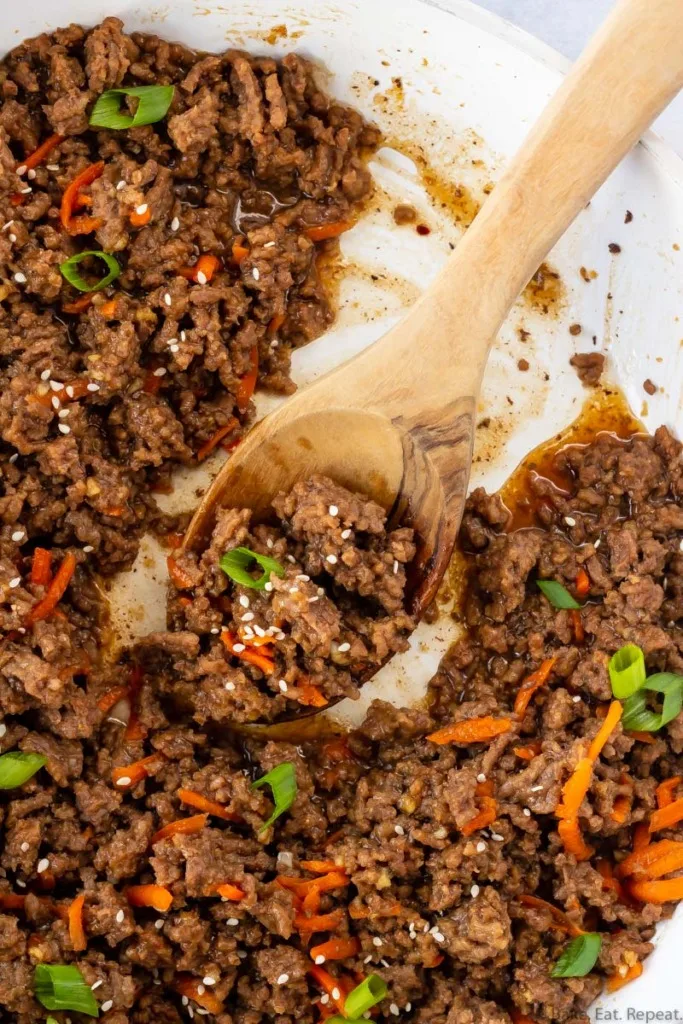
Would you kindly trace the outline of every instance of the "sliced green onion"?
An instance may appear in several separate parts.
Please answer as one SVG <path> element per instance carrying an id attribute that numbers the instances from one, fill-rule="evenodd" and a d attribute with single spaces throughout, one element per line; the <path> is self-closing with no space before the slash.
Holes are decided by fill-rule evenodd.
<path id="1" fill-rule="evenodd" d="M 235 583 L 255 589 L 263 590 L 270 579 L 271 573 L 275 573 L 279 578 L 285 576 L 285 568 L 276 560 L 267 556 L 257 553 L 246 547 L 237 547 L 224 554 L 220 560 L 220 567 Z M 248 570 L 255 561 L 264 570 L 262 576 L 255 580 Z"/>
<path id="2" fill-rule="evenodd" d="M 609 674 L 614 697 L 622 700 L 631 696 L 644 685 L 646 678 L 646 671 L 643 651 L 635 644 L 626 644 L 613 655 L 609 662 Z"/>
<path id="3" fill-rule="evenodd" d="M 58 1023 L 54 1017 L 50 1016 L 47 1016 L 45 1024 L 58 1024 Z"/>
<path id="4" fill-rule="evenodd" d="M 578 609 L 582 606 L 577 602 L 563 585 L 556 581 L 540 579 L 536 581 L 539 588 L 554 607 L 558 609 Z"/>
<path id="5" fill-rule="evenodd" d="M 555 978 L 582 977 L 588 974 L 596 964 L 602 945 L 602 935 L 595 933 L 585 933 L 574 938 L 564 951 L 554 966 L 550 976 Z"/>
<path id="6" fill-rule="evenodd" d="M 273 812 L 261 828 L 260 832 L 265 831 L 277 818 L 291 807 L 297 794 L 297 786 L 295 768 L 293 762 L 283 762 L 270 771 L 252 784 L 252 790 L 267 785 L 271 788 L 273 802 L 275 807 Z"/>
<path id="7" fill-rule="evenodd" d="M 120 266 L 116 259 L 107 253 L 99 251 L 85 251 L 77 254 L 60 264 L 60 271 L 65 279 L 75 288 L 83 292 L 96 292 L 101 290 L 117 278 L 121 272 Z M 88 257 L 97 257 L 105 263 L 108 269 L 108 274 L 93 285 L 89 283 L 82 277 L 75 267 Z"/>
<path id="8" fill-rule="evenodd" d="M 388 991 L 387 986 L 381 977 L 375 974 L 370 974 L 346 996 L 344 1003 L 344 1014 L 349 1018 L 360 1018 L 370 1009 L 386 997 Z"/>
<path id="9" fill-rule="evenodd" d="M 36 998 L 47 1010 L 69 1010 L 86 1014 L 93 1017 L 99 1017 L 99 1006 L 92 991 L 76 966 L 57 964 L 38 964 L 35 969 L 34 990 Z"/>
<path id="10" fill-rule="evenodd" d="M 155 123 L 163 119 L 167 112 L 173 99 L 175 89 L 173 85 L 153 85 L 107 90 L 97 100 L 89 118 L 90 126 L 119 130 Z M 124 96 L 138 98 L 139 102 L 134 115 L 122 111 L 121 100 Z"/>
<path id="11" fill-rule="evenodd" d="M 27 752 L 11 751 L 0 756 L 0 790 L 14 789 L 22 785 L 31 778 L 41 768 L 46 764 L 47 758 L 41 754 Z"/>
<path id="12" fill-rule="evenodd" d="M 630 731 L 655 732 L 678 716 L 683 706 L 683 676 L 672 673 L 657 673 L 646 680 L 642 688 L 624 701 L 622 721 L 623 728 Z M 660 713 L 654 711 L 647 705 L 646 692 L 654 692 L 664 695 Z"/>
<path id="13" fill-rule="evenodd" d="M 325 1024 L 367 1024 L 367 1018 L 362 1018 L 359 1020 L 353 1020 L 338 1014 L 325 1019 Z"/>

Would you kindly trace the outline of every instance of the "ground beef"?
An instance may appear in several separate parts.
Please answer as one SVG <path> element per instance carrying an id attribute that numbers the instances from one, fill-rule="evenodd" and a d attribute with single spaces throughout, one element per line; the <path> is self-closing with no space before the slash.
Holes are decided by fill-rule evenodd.
<path id="1" fill-rule="evenodd" d="M 605 357 L 602 353 L 592 352 L 590 353 L 577 353 L 570 358 L 570 363 L 576 370 L 582 384 L 587 387 L 594 387 L 598 385 L 604 369 Z"/>

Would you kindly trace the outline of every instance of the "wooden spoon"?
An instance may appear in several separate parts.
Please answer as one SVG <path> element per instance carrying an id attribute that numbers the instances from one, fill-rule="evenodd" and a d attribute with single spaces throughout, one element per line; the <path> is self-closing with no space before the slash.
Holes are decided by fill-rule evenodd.
<path id="1" fill-rule="evenodd" d="M 652 121 L 683 85 L 683 0 L 620 0 L 548 105 L 501 180 L 438 277 L 402 321 L 368 349 L 303 390 L 252 429 L 217 476 L 191 521 L 183 547 L 201 551 L 209 539 L 218 506 L 251 507 L 256 518 L 266 516 L 274 494 L 315 473 L 326 474 L 345 486 L 371 496 L 391 512 L 393 520 L 412 525 L 420 539 L 409 609 L 418 616 L 434 597 L 450 559 L 462 515 L 470 470 L 477 399 L 490 346 L 511 306 L 552 246 Z"/>

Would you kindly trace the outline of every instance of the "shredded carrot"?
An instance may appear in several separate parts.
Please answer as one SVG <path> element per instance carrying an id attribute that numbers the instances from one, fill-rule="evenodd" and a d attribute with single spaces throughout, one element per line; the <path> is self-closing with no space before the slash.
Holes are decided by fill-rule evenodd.
<path id="1" fill-rule="evenodd" d="M 160 766 L 163 760 L 161 754 L 153 754 L 149 756 L 127 765 L 114 768 L 112 772 L 112 780 L 117 789 L 125 790 L 131 788 L 148 776 L 150 768 Z M 127 783 L 122 781 L 126 779 L 130 780 Z"/>
<path id="2" fill-rule="evenodd" d="M 201 461 L 207 457 L 223 440 L 223 439 L 240 424 L 236 418 L 231 417 L 229 421 L 223 426 L 218 429 L 197 451 L 197 460 Z"/>
<path id="3" fill-rule="evenodd" d="M 603 889 L 609 891 L 614 891 L 620 900 L 624 896 L 623 888 L 620 882 L 614 875 L 614 868 L 611 862 L 605 859 L 599 859 L 594 866 L 603 879 Z"/>
<path id="4" fill-rule="evenodd" d="M 536 1024 L 536 1021 L 524 1014 L 515 1007 L 513 1007 L 508 1012 L 513 1024 Z"/>
<path id="5" fill-rule="evenodd" d="M 267 327 L 267 332 L 268 336 L 272 337 L 277 334 L 277 333 L 285 321 L 286 317 L 284 313 L 277 313 L 271 319 Z"/>
<path id="6" fill-rule="evenodd" d="M 633 848 L 634 852 L 639 852 L 648 847 L 651 841 L 651 837 L 647 823 L 641 822 L 635 826 L 633 834 Z"/>
<path id="7" fill-rule="evenodd" d="M 322 746 L 322 750 L 326 758 L 334 762 L 340 762 L 353 759 L 353 755 L 348 742 L 348 737 L 345 735 L 339 735 L 325 742 Z"/>
<path id="8" fill-rule="evenodd" d="M 585 640 L 585 631 L 582 620 L 580 609 L 571 609 L 569 614 L 571 619 L 575 642 L 579 645 L 583 644 Z"/>
<path id="9" fill-rule="evenodd" d="M 535 692 L 546 683 L 551 673 L 557 659 L 554 657 L 543 661 L 538 669 L 525 680 L 517 694 L 514 706 L 514 713 L 519 718 L 523 717 L 530 701 Z"/>
<path id="10" fill-rule="evenodd" d="M 612 820 L 619 824 L 623 824 L 628 818 L 632 804 L 632 796 L 623 794 L 617 797 L 614 802 L 610 816 Z"/>
<path id="11" fill-rule="evenodd" d="M 655 793 L 658 809 L 662 809 L 668 806 L 674 802 L 674 793 L 678 786 L 683 781 L 683 777 L 679 776 L 674 776 L 664 781 L 657 786 Z"/>
<path id="12" fill-rule="evenodd" d="M 614 730 L 621 719 L 623 712 L 623 707 L 620 702 L 615 700 L 610 705 L 603 723 L 595 737 L 593 739 L 589 748 L 588 757 L 595 761 L 599 756 Z"/>
<path id="13" fill-rule="evenodd" d="M 582 568 L 580 568 L 575 579 L 575 586 L 577 597 L 581 598 L 585 598 L 588 594 L 590 590 L 591 582 L 587 572 Z"/>
<path id="14" fill-rule="evenodd" d="M 182 802 L 199 810 L 223 819 L 232 821 L 236 820 L 236 816 L 228 811 L 222 804 L 213 801 L 194 791 L 183 788 L 177 789 L 177 796 Z"/>
<path id="15" fill-rule="evenodd" d="M 675 878 L 652 881 L 638 881 L 630 883 L 629 890 L 632 896 L 641 902 L 659 904 L 683 900 L 683 875 Z"/>
<path id="16" fill-rule="evenodd" d="M 649 745 L 655 744 L 656 740 L 652 734 L 635 730 L 631 730 L 626 733 L 629 737 Z"/>
<path id="17" fill-rule="evenodd" d="M 310 951 L 311 958 L 315 961 L 317 957 L 322 956 L 327 960 L 342 960 L 356 955 L 360 950 L 360 943 L 358 939 L 354 937 L 348 938 L 333 938 L 321 944 L 312 947 Z"/>
<path id="18" fill-rule="evenodd" d="M 165 839 L 177 835 L 183 835 L 194 834 L 200 831 L 206 826 L 209 815 L 205 813 L 173 821 L 164 826 L 153 835 L 150 842 L 152 846 Z"/>
<path id="19" fill-rule="evenodd" d="M 322 900 L 320 889 L 312 886 L 305 895 L 301 904 L 301 909 L 306 916 L 313 917 L 319 915 Z M 300 901 L 300 897 L 295 894 L 295 900 Z"/>
<path id="20" fill-rule="evenodd" d="M 51 572 L 52 552 L 43 548 L 37 547 L 34 552 L 33 556 L 31 572 L 31 582 L 36 585 L 48 587 L 52 576 Z"/>
<path id="21" fill-rule="evenodd" d="M 63 142 L 65 137 L 59 134 L 53 134 L 26 158 L 19 163 L 19 167 L 24 167 L 28 170 L 33 169 L 43 163 L 46 158 L 57 146 Z"/>
<path id="22" fill-rule="evenodd" d="M 246 258 L 249 256 L 250 249 L 236 242 L 234 242 L 232 246 L 232 262 L 238 265 Z"/>
<path id="23" fill-rule="evenodd" d="M 606 991 L 612 993 L 620 989 L 625 985 L 641 976 L 643 972 L 643 967 L 642 963 L 638 962 L 630 967 L 624 974 L 616 974 L 608 977 L 606 984 Z"/>
<path id="24" fill-rule="evenodd" d="M 683 842 L 677 842 L 673 844 L 675 848 L 663 853 L 659 858 L 654 861 L 642 872 L 643 876 L 650 880 L 663 877 L 671 873 L 683 869 Z"/>
<path id="25" fill-rule="evenodd" d="M 441 745 L 453 742 L 467 744 L 487 741 L 510 730 L 513 722 L 508 718 L 496 719 L 490 716 L 484 716 L 460 721 L 447 726 L 427 736 L 428 740 Z"/>
<path id="26" fill-rule="evenodd" d="M 285 876 L 276 876 L 276 882 L 280 887 L 293 892 L 300 898 L 304 898 L 310 890 L 315 890 L 320 893 L 346 887 L 350 884 L 347 876 L 342 870 L 338 869 L 319 878 L 309 880 Z"/>
<path id="27" fill-rule="evenodd" d="M 556 816 L 562 819 L 567 819 L 577 817 L 582 803 L 587 793 L 591 783 L 594 761 L 588 757 L 583 757 L 577 764 L 572 774 L 562 788 L 562 799 L 556 810 Z"/>
<path id="28" fill-rule="evenodd" d="M 230 883 L 224 883 L 216 886 L 216 891 L 223 899 L 236 902 L 244 898 L 245 892 L 237 886 Z"/>
<path id="29" fill-rule="evenodd" d="M 317 874 L 326 874 L 330 872 L 343 871 L 344 869 L 331 860 L 309 860 L 300 862 L 301 867 L 310 872 Z"/>
<path id="30" fill-rule="evenodd" d="M 548 912 L 552 917 L 556 927 L 570 935 L 575 937 L 585 933 L 564 911 L 550 903 L 540 898 L 530 894 L 523 894 L 518 897 L 518 902 L 523 905 Z"/>
<path id="31" fill-rule="evenodd" d="M 302 934 L 312 934 L 316 932 L 329 931 L 334 931 L 341 923 L 345 914 L 342 909 L 337 909 L 327 914 L 321 915 L 307 916 L 302 913 L 297 913 L 294 920 L 295 927 Z"/>
<path id="32" fill-rule="evenodd" d="M 348 906 L 349 915 L 353 920 L 382 919 L 382 918 L 403 916 L 407 912 L 397 900 L 372 912 L 366 907 L 362 905 L 358 902 L 358 898 L 354 898 Z"/>
<path id="33" fill-rule="evenodd" d="M 144 226 L 150 222 L 152 215 L 151 211 L 148 205 L 146 204 L 146 209 L 141 214 L 136 209 L 132 211 L 129 217 L 130 223 L 133 227 L 140 227 Z"/>
<path id="34" fill-rule="evenodd" d="M 167 566 L 170 578 L 175 587 L 179 589 L 186 589 L 191 588 L 194 584 L 194 580 L 185 570 L 180 567 L 172 556 L 167 557 Z"/>
<path id="35" fill-rule="evenodd" d="M 488 779 L 485 783 L 478 783 L 475 790 L 481 810 L 476 816 L 462 826 L 461 831 L 464 836 L 468 836 L 492 824 L 496 819 L 498 812 L 497 803 L 493 796 L 493 783 Z"/>
<path id="36" fill-rule="evenodd" d="M 83 910 L 85 899 L 85 894 L 79 894 L 70 904 L 68 908 L 68 927 L 70 940 L 72 947 L 75 952 L 80 952 L 85 950 L 87 945 L 87 941 L 84 929 L 83 918 Z"/>
<path id="37" fill-rule="evenodd" d="M 523 760 L 530 761 L 540 754 L 541 750 L 541 741 L 534 741 L 523 747 L 513 747 L 513 752 L 515 755 Z"/>
<path id="38" fill-rule="evenodd" d="M 220 260 L 214 255 L 206 254 L 200 256 L 197 261 L 193 266 L 178 269 L 178 274 L 189 280 L 202 284 L 209 283 L 220 266 Z M 203 280 L 198 279 L 200 274 L 203 276 Z"/>
<path id="39" fill-rule="evenodd" d="M 616 868 L 617 877 L 635 876 L 648 877 L 651 870 L 658 861 L 681 848 L 681 844 L 672 840 L 664 839 L 641 848 L 628 855 Z"/>
<path id="40" fill-rule="evenodd" d="M 251 646 L 244 645 L 244 651 L 235 651 L 235 645 L 240 643 L 236 635 L 225 630 L 221 634 L 221 640 L 229 652 L 239 659 L 257 667 L 266 675 L 272 674 L 275 668 L 274 661 L 264 653 L 260 653 Z"/>
<path id="41" fill-rule="evenodd" d="M 11 893 L 0 893 L 0 908 L 14 910 L 23 910 L 24 908 L 26 897 L 22 895 Z"/>
<path id="42" fill-rule="evenodd" d="M 650 819 L 649 826 L 649 830 L 651 833 L 664 828 L 669 828 L 683 820 L 683 798 L 680 798 L 653 812 Z"/>
<path id="43" fill-rule="evenodd" d="M 346 987 L 341 979 L 335 977 L 318 965 L 314 965 L 309 968 L 309 973 L 337 1007 L 340 1013 L 344 1014 L 344 1008 L 345 998 L 348 993 L 345 989 Z"/>
<path id="44" fill-rule="evenodd" d="M 342 221 L 325 224 L 304 228 L 303 234 L 312 241 L 317 242 L 337 237 L 354 226 L 354 222 Z"/>
<path id="45" fill-rule="evenodd" d="M 161 388 L 163 375 L 159 375 L 154 371 L 160 367 L 153 365 L 147 368 L 143 383 L 143 391 L 147 394 L 157 394 Z"/>
<path id="46" fill-rule="evenodd" d="M 223 1012 L 223 1003 L 210 989 L 202 984 L 200 980 L 189 975 L 178 975 L 172 986 L 180 995 L 192 1000 L 211 1014 L 219 1014 Z"/>
<path id="47" fill-rule="evenodd" d="M 70 235 L 74 236 L 80 234 L 90 233 L 103 225 L 103 219 L 86 216 L 73 217 L 73 213 L 76 208 L 76 200 L 81 190 L 103 175 L 105 162 L 101 161 L 90 165 L 77 175 L 65 190 L 60 207 L 60 220 L 63 227 Z"/>
<path id="48" fill-rule="evenodd" d="M 587 845 L 584 840 L 579 825 L 578 818 L 567 818 L 559 821 L 558 826 L 558 832 L 565 848 L 567 852 L 573 854 L 576 860 L 580 862 L 590 859 L 594 851 L 593 848 Z"/>
<path id="49" fill-rule="evenodd" d="M 61 311 L 72 314 L 77 314 L 82 312 L 92 304 L 93 300 L 93 292 L 80 297 L 72 302 L 64 304 Z"/>
<path id="50" fill-rule="evenodd" d="M 249 358 L 250 364 L 250 370 L 240 379 L 235 399 L 237 407 L 240 413 L 246 412 L 255 389 L 257 381 L 259 361 L 258 360 L 258 347 L 256 345 L 251 349 Z"/>
<path id="51" fill-rule="evenodd" d="M 127 686 L 120 686 L 102 695 L 97 702 L 98 708 L 105 713 L 111 710 L 119 701 L 129 697 L 129 691 Z"/>
<path id="52" fill-rule="evenodd" d="M 301 704 L 318 708 L 324 707 L 328 704 L 328 700 L 316 686 L 310 683 L 299 683 L 296 688 L 298 692 L 297 701 Z"/>
<path id="53" fill-rule="evenodd" d="M 182 546 L 184 534 L 174 532 L 166 534 L 164 539 L 167 546 L 173 550 L 176 550 Z M 187 602 L 192 603 L 189 598 L 179 598 L 180 602 L 183 603 Z"/>
<path id="54" fill-rule="evenodd" d="M 48 617 L 54 611 L 65 592 L 73 576 L 77 563 L 74 555 L 69 552 L 64 557 L 57 572 L 51 582 L 44 597 L 31 610 L 26 618 L 27 625 L 31 625 Z"/>
<path id="55" fill-rule="evenodd" d="M 161 912 L 169 911 L 173 901 L 173 895 L 166 886 L 155 884 L 142 884 L 128 887 L 125 892 L 126 897 L 130 905 L 134 907 L 149 907 Z"/>
<path id="56" fill-rule="evenodd" d="M 97 312 L 105 319 L 114 319 L 116 314 L 117 299 L 114 298 L 103 303 L 97 307 Z"/>

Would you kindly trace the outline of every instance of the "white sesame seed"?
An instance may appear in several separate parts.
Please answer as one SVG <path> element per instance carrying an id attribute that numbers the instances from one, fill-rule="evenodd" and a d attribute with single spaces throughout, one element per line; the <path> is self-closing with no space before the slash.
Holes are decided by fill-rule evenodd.
<path id="1" fill-rule="evenodd" d="M 255 624 L 253 628 L 256 635 L 262 638 L 266 637 L 266 631 L 262 627 L 257 624 Z"/>
<path id="2" fill-rule="evenodd" d="M 173 345 L 169 345 L 169 351 L 174 354 L 175 354 L 180 350 L 179 345 L 175 344 L 171 344 Z"/>
<path id="3" fill-rule="evenodd" d="M 320 1001 L 321 1005 L 327 1005 L 329 1002 L 330 997 L 329 994 L 325 993 L 321 996 Z"/>
<path id="4" fill-rule="evenodd" d="M 241 621 L 248 622 L 252 621 L 256 617 L 252 611 L 248 611 L 243 615 L 241 617 Z"/>
<path id="5" fill-rule="evenodd" d="M 32 168 L 28 170 L 27 177 L 31 180 L 35 180 L 36 176 L 36 170 Z"/>
<path id="6" fill-rule="evenodd" d="M 124 911 L 121 908 L 117 913 L 115 919 L 117 923 L 121 923 L 124 921 L 125 917 Z"/>
<path id="7" fill-rule="evenodd" d="M 16 879 L 15 881 L 16 885 L 20 887 L 21 888 L 26 888 L 26 883 L 20 879 Z"/>
<path id="8" fill-rule="evenodd" d="M 382 947 L 383 943 L 380 937 L 374 936 L 372 940 L 373 945 L 377 947 Z"/>
<path id="9" fill-rule="evenodd" d="M 26 187 L 28 188 L 21 189 L 20 192 L 22 194 L 31 194 L 32 192 L 32 188 L 30 187 Z"/>
<path id="10" fill-rule="evenodd" d="M 153 371 L 153 375 L 156 377 L 162 377 L 166 374 L 167 370 L 163 367 L 159 367 Z"/>
<path id="11" fill-rule="evenodd" d="M 479 853 L 485 852 L 487 848 L 486 843 L 482 841 L 479 841 L 476 846 L 476 851 Z"/>
<path id="12" fill-rule="evenodd" d="M 399 564 L 398 560 L 394 560 L 393 565 L 393 574 L 398 574 L 399 568 Z"/>
<path id="13" fill-rule="evenodd" d="M 47 858 L 43 858 L 38 862 L 37 869 L 37 873 L 43 873 L 49 869 L 49 861 Z"/>
<path id="14" fill-rule="evenodd" d="M 25 533 L 23 530 L 19 530 L 12 533 L 11 537 L 12 541 L 16 542 L 20 542 L 25 537 Z"/>
<path id="15" fill-rule="evenodd" d="M 400 836 L 404 836 L 405 835 L 405 831 L 403 827 L 398 824 L 394 826 L 394 830 L 396 834 Z"/>
<path id="16" fill-rule="evenodd" d="M 197 994 L 202 996 L 205 992 L 205 987 L 202 983 L 197 986 Z"/>
<path id="17" fill-rule="evenodd" d="M 440 827 L 435 830 L 433 834 L 434 838 L 439 839 L 444 839 L 447 835 L 447 829 L 443 827 Z"/>
<path id="18" fill-rule="evenodd" d="M 344 642 L 338 646 L 338 651 L 343 653 L 349 651 L 352 645 L 348 642 Z"/>
<path id="19" fill-rule="evenodd" d="M 100 386 L 97 384 L 92 382 L 87 384 L 87 391 L 94 393 L 100 390 Z"/>
<path id="20" fill-rule="evenodd" d="M 233 645 L 233 651 L 236 653 L 242 653 L 245 649 L 245 645 L 241 643 L 237 643 Z"/>
<path id="21" fill-rule="evenodd" d="M 432 933 L 434 938 L 437 942 L 442 943 L 446 940 L 444 936 L 441 932 L 437 931 L 433 931 Z"/>
<path id="22" fill-rule="evenodd" d="M 180 333 L 180 338 L 181 342 L 185 342 L 186 340 L 186 331 L 182 330 Z"/>
<path id="23" fill-rule="evenodd" d="M 289 553 L 286 557 L 289 562 L 293 564 L 297 563 L 296 562 L 296 559 L 291 555 Z"/>
<path id="24" fill-rule="evenodd" d="M 430 928 L 428 924 L 425 924 L 423 928 L 423 933 L 426 934 L 429 932 Z"/>
<path id="25" fill-rule="evenodd" d="M 218 635 L 220 633 L 220 629 L 218 627 L 215 627 L 211 628 L 210 633 L 214 635 Z"/>
<path id="26" fill-rule="evenodd" d="M 332 999 L 336 1001 L 340 999 L 340 994 L 341 996 L 340 990 L 336 987 L 334 987 L 331 993 Z"/>
<path id="27" fill-rule="evenodd" d="M 319 955 L 315 957 L 315 961 L 314 961 L 316 965 L 321 965 L 325 963 L 325 959 L 326 959 L 323 955 Z"/>
<path id="28" fill-rule="evenodd" d="M 412 1008 L 412 1005 L 409 1001 L 407 1004 L 406 1002 L 405 1008 L 404 1008 L 406 1012 L 410 1012 Z"/>
<path id="29" fill-rule="evenodd" d="M 531 811 L 529 808 L 525 807 L 524 809 L 523 807 L 523 812 L 524 816 L 529 817 L 531 817 Z"/>
<path id="30" fill-rule="evenodd" d="M 351 529 L 347 528 L 341 532 L 341 538 L 345 540 L 349 538 L 351 535 Z"/>
<path id="31" fill-rule="evenodd" d="M 60 171 L 60 165 L 54 164 L 49 164 L 45 165 L 47 170 L 51 171 L 56 172 Z"/>
<path id="32" fill-rule="evenodd" d="M 593 545 L 594 549 L 598 549 L 601 543 L 601 539 L 597 538 Z M 682 550 L 683 548 L 683 541 L 682 543 Z"/>
<path id="33" fill-rule="evenodd" d="M 113 1000 L 109 999 L 102 1003 L 100 1007 L 101 1011 L 104 1013 L 108 1012 L 113 1006 Z"/>
<path id="34" fill-rule="evenodd" d="M 170 306 L 172 305 L 172 301 L 170 293 L 168 293 L 168 292 L 164 294 L 163 299 L 166 306 Z"/>
<path id="35" fill-rule="evenodd" d="M 60 423 L 59 425 L 58 423 L 58 430 L 65 435 L 70 433 L 70 428 L 68 425 Z"/>
<path id="36" fill-rule="evenodd" d="M 576 521 L 573 517 L 569 516 L 565 516 L 564 519 L 565 523 L 569 526 L 572 527 L 576 525 Z"/>
<path id="37" fill-rule="evenodd" d="M 21 583 L 21 577 L 15 577 L 9 581 L 9 586 L 12 590 L 13 589 L 17 588 Z"/>
<path id="38" fill-rule="evenodd" d="M 480 887 L 476 884 L 474 884 L 471 888 L 470 893 L 473 898 L 475 898 L 479 895 L 480 891 Z"/>
<path id="39" fill-rule="evenodd" d="M 52 396 L 51 403 L 52 407 L 56 410 L 58 410 L 61 408 L 61 404 L 60 400 L 56 396 Z"/>
<path id="40" fill-rule="evenodd" d="M 143 215 L 147 212 L 148 208 L 148 204 L 144 203 L 136 207 L 135 213 L 139 215 Z"/>
<path id="41" fill-rule="evenodd" d="M 61 419 L 68 417 L 71 411 L 67 408 L 64 409 L 60 409 L 58 413 L 58 417 Z"/>
<path id="42" fill-rule="evenodd" d="M 21 177 L 22 176 L 26 173 L 27 169 L 27 165 L 25 164 L 21 164 L 23 165 L 18 166 L 15 171 L 16 175 Z"/>
<path id="43" fill-rule="evenodd" d="M 7 731 L 7 727 L 4 723 L 0 723 L 0 737 L 4 737 Z"/>
<path id="44" fill-rule="evenodd" d="M 27 852 L 30 848 L 30 844 L 27 842 L 22 842 L 20 848 L 22 852 Z"/>
<path id="45" fill-rule="evenodd" d="M 234 691 L 235 689 L 235 685 L 233 682 L 229 681 L 225 683 L 225 689 L 230 692 Z"/>
<path id="46" fill-rule="evenodd" d="M 206 975 L 202 980 L 202 983 L 206 986 L 210 987 L 216 984 L 216 980 L 214 977 Z"/>
<path id="47" fill-rule="evenodd" d="M 94 551 L 94 547 L 91 545 L 85 545 L 83 548 L 83 552 L 86 553 L 91 553 Z"/>
<path id="48" fill-rule="evenodd" d="M 64 383 L 54 380 L 50 380 L 49 383 L 51 389 L 56 392 L 60 391 L 64 389 Z"/>
<path id="49" fill-rule="evenodd" d="M 126 776 L 122 776 L 117 780 L 116 785 L 123 787 L 129 785 L 132 781 L 130 777 Z"/>
<path id="50" fill-rule="evenodd" d="M 91 986 L 91 990 L 94 991 L 98 988 L 103 984 L 103 980 L 101 979 L 97 979 Z"/>
<path id="51" fill-rule="evenodd" d="M 543 790 L 543 786 L 541 785 L 536 785 L 538 786 L 531 787 L 530 790 L 532 792 L 539 792 Z"/>
<path id="52" fill-rule="evenodd" d="M 274 541 L 270 538 L 268 538 L 266 542 L 267 548 L 272 549 L 274 545 Z"/>
<path id="53" fill-rule="evenodd" d="M 51 377 L 52 369 L 48 368 L 41 372 L 40 377 L 42 381 L 47 381 Z"/>
<path id="54" fill-rule="evenodd" d="M 399 1016 L 399 1008 L 396 1003 L 391 1003 L 389 1007 L 390 1012 L 392 1015 Z"/>
<path id="55" fill-rule="evenodd" d="M 205 285 L 208 281 L 206 274 L 202 271 L 198 271 L 196 279 L 200 285 Z"/>
<path id="56" fill-rule="evenodd" d="M 266 243 L 265 243 L 263 247 L 264 249 L 269 248 L 271 248 L 275 246 L 275 241 L 270 241 Z"/>
<path id="57" fill-rule="evenodd" d="M 295 576 L 295 579 L 301 581 L 306 582 L 310 581 L 310 576 L 309 576 L 305 574 L 299 574 Z"/>
<path id="58" fill-rule="evenodd" d="M 482 772 L 477 775 L 477 782 L 480 783 L 485 783 L 486 781 L 486 775 Z"/>
<path id="59" fill-rule="evenodd" d="M 14 281 L 20 284 L 26 283 L 27 279 L 23 273 L 19 271 L 14 274 Z"/>
<path id="60" fill-rule="evenodd" d="M 325 591 L 323 587 L 319 587 L 317 590 L 318 597 L 319 596 L 323 596 L 325 595 Z"/>
<path id="61" fill-rule="evenodd" d="M 126 181 L 124 180 L 119 180 L 116 186 L 116 190 L 119 191 L 123 189 L 126 185 Z"/>
<path id="62" fill-rule="evenodd" d="M 331 554 L 326 557 L 326 561 L 331 564 L 336 564 L 338 560 L 336 555 L 332 554 Z"/>
<path id="63" fill-rule="evenodd" d="M 15 234 L 11 233 L 8 236 L 9 240 L 13 243 L 17 242 L 17 237 Z"/>
<path id="64" fill-rule="evenodd" d="M 250 606 L 250 602 L 249 598 L 245 595 L 239 595 L 239 604 L 247 610 Z"/>
<path id="65" fill-rule="evenodd" d="M 177 216 L 172 219 L 170 227 L 173 232 L 179 231 L 180 223 L 179 219 Z"/>
<path id="66" fill-rule="evenodd" d="M 577 703 L 581 702 L 582 698 L 581 695 L 576 695 L 572 696 L 573 703 Z"/>
<path id="67" fill-rule="evenodd" d="M 161 930 L 164 926 L 164 920 L 162 919 L 158 919 L 154 922 L 154 926 L 157 930 Z"/>
<path id="68" fill-rule="evenodd" d="M 6 231 L 14 224 L 14 220 L 9 220 L 9 221 L 5 223 L 2 227 L 2 232 Z"/>
<path id="69" fill-rule="evenodd" d="M 339 511 L 338 507 L 335 505 L 330 505 L 328 511 L 330 516 L 335 517 L 338 515 Z"/>
<path id="70" fill-rule="evenodd" d="M 10 456 L 9 460 L 9 463 L 13 464 L 17 461 L 18 457 L 18 453 L 15 453 Z"/>
<path id="71" fill-rule="evenodd" d="M 252 271 L 253 277 L 256 282 L 260 279 L 260 273 L 257 267 L 254 267 Z"/>
<path id="72" fill-rule="evenodd" d="M 493 841 L 500 842 L 504 842 L 504 836 L 503 836 L 498 833 L 491 832 L 491 838 Z"/>
<path id="73" fill-rule="evenodd" d="M 232 917 L 227 919 L 226 923 L 228 926 L 235 927 L 239 925 L 239 920 L 236 918 Z"/>
<path id="74" fill-rule="evenodd" d="M 288 690 L 288 685 L 286 681 L 282 679 L 278 681 L 278 685 L 281 692 L 286 693 Z"/>

